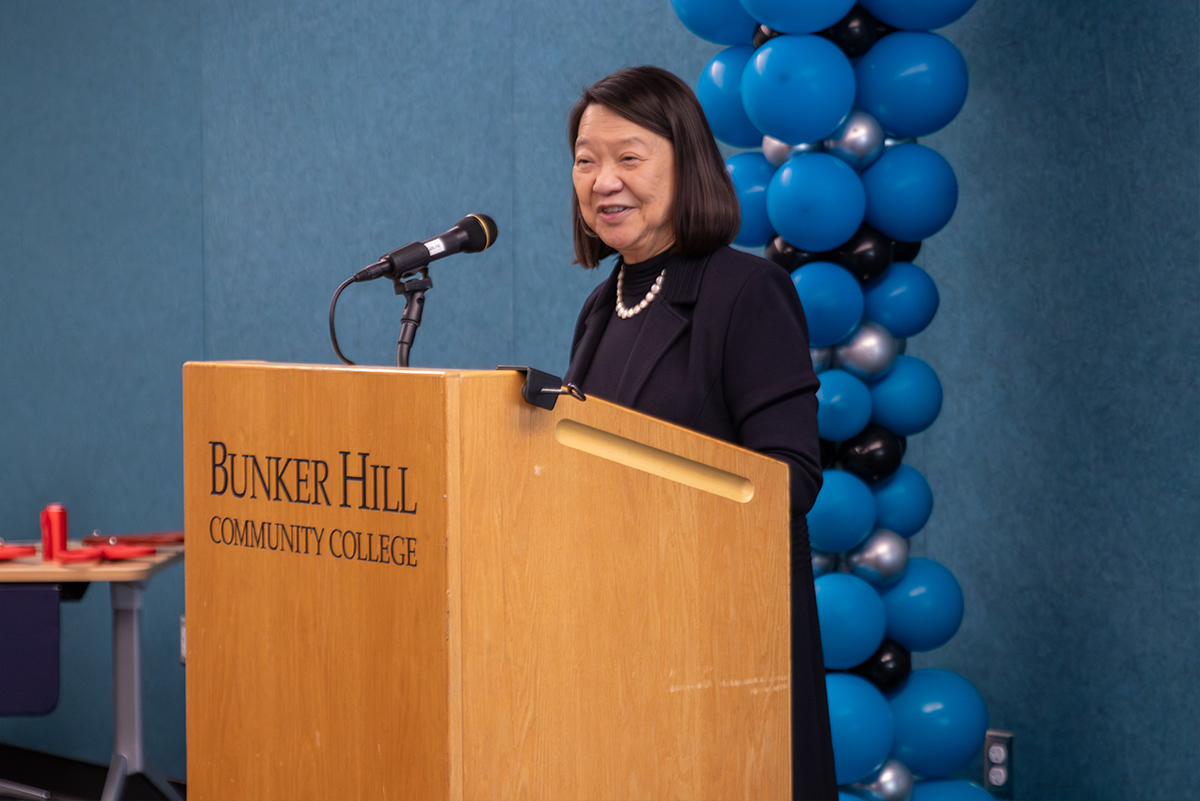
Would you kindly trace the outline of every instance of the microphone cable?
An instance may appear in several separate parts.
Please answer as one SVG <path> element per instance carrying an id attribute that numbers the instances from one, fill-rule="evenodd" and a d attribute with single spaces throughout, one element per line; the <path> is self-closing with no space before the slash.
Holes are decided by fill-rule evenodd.
<path id="1" fill-rule="evenodd" d="M 336 290 L 331 301 L 329 313 L 329 323 L 330 335 L 334 351 L 340 360 L 347 365 L 355 366 L 357 364 L 344 356 L 340 349 L 337 338 L 335 326 L 335 311 L 338 298 L 342 291 L 351 284 L 356 282 L 356 276 L 351 276 L 340 285 Z"/>

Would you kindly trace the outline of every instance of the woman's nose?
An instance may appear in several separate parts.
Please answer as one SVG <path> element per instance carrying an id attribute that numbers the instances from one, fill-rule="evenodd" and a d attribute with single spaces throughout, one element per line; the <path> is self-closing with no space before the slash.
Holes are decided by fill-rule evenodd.
<path id="1" fill-rule="evenodd" d="M 602 164 L 597 174 L 593 188 L 594 191 L 601 194 L 611 194 L 619 191 L 623 188 L 623 184 L 616 172 L 615 165 L 604 165 Z"/>

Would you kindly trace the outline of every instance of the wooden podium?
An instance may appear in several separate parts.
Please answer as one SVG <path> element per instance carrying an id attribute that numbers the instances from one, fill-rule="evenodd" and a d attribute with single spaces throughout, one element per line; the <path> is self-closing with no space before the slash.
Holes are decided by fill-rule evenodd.
<path id="1" fill-rule="evenodd" d="M 246 363 L 190 363 L 184 366 L 188 789 L 190 799 L 660 799 L 791 798 L 788 511 L 787 469 L 779 462 L 599 400 L 562 397 L 552 412 L 522 401 L 522 374 L 510 371 L 433 371 Z"/>

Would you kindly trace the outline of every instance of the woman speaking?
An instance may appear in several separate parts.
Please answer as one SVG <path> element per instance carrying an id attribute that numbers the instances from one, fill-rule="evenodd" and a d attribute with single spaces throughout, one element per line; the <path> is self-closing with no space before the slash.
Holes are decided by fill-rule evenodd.
<path id="1" fill-rule="evenodd" d="M 791 502 L 793 788 L 797 799 L 834 799 L 837 795 L 806 521 L 821 483 L 816 417 L 818 381 L 811 365 L 804 314 L 787 272 L 775 264 L 729 247 L 740 225 L 739 203 L 701 108 L 690 88 L 674 75 L 652 66 L 619 70 L 586 89 L 569 114 L 569 142 L 574 154 L 574 241 L 577 264 L 592 269 L 609 254 L 618 254 L 613 273 L 586 299 L 575 330 L 569 369 L 564 379 L 597 396 L 784 461 L 789 466 Z"/>

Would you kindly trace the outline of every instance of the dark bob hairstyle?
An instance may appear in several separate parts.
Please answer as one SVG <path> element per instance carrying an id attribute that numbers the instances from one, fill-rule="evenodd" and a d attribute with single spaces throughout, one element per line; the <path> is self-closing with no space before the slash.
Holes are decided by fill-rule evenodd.
<path id="1" fill-rule="evenodd" d="M 569 118 L 569 147 L 574 151 L 582 115 L 588 106 L 597 103 L 622 117 L 667 139 L 673 146 L 675 169 L 675 192 L 673 207 L 674 252 L 689 257 L 702 257 L 733 241 L 740 227 L 739 202 L 700 104 L 691 89 L 675 75 L 654 66 L 641 66 L 621 70 L 588 87 L 573 106 Z M 574 243 L 577 263 L 586 268 L 595 268 L 600 260 L 615 252 L 588 227 L 582 218 L 577 195 L 572 192 Z"/>

